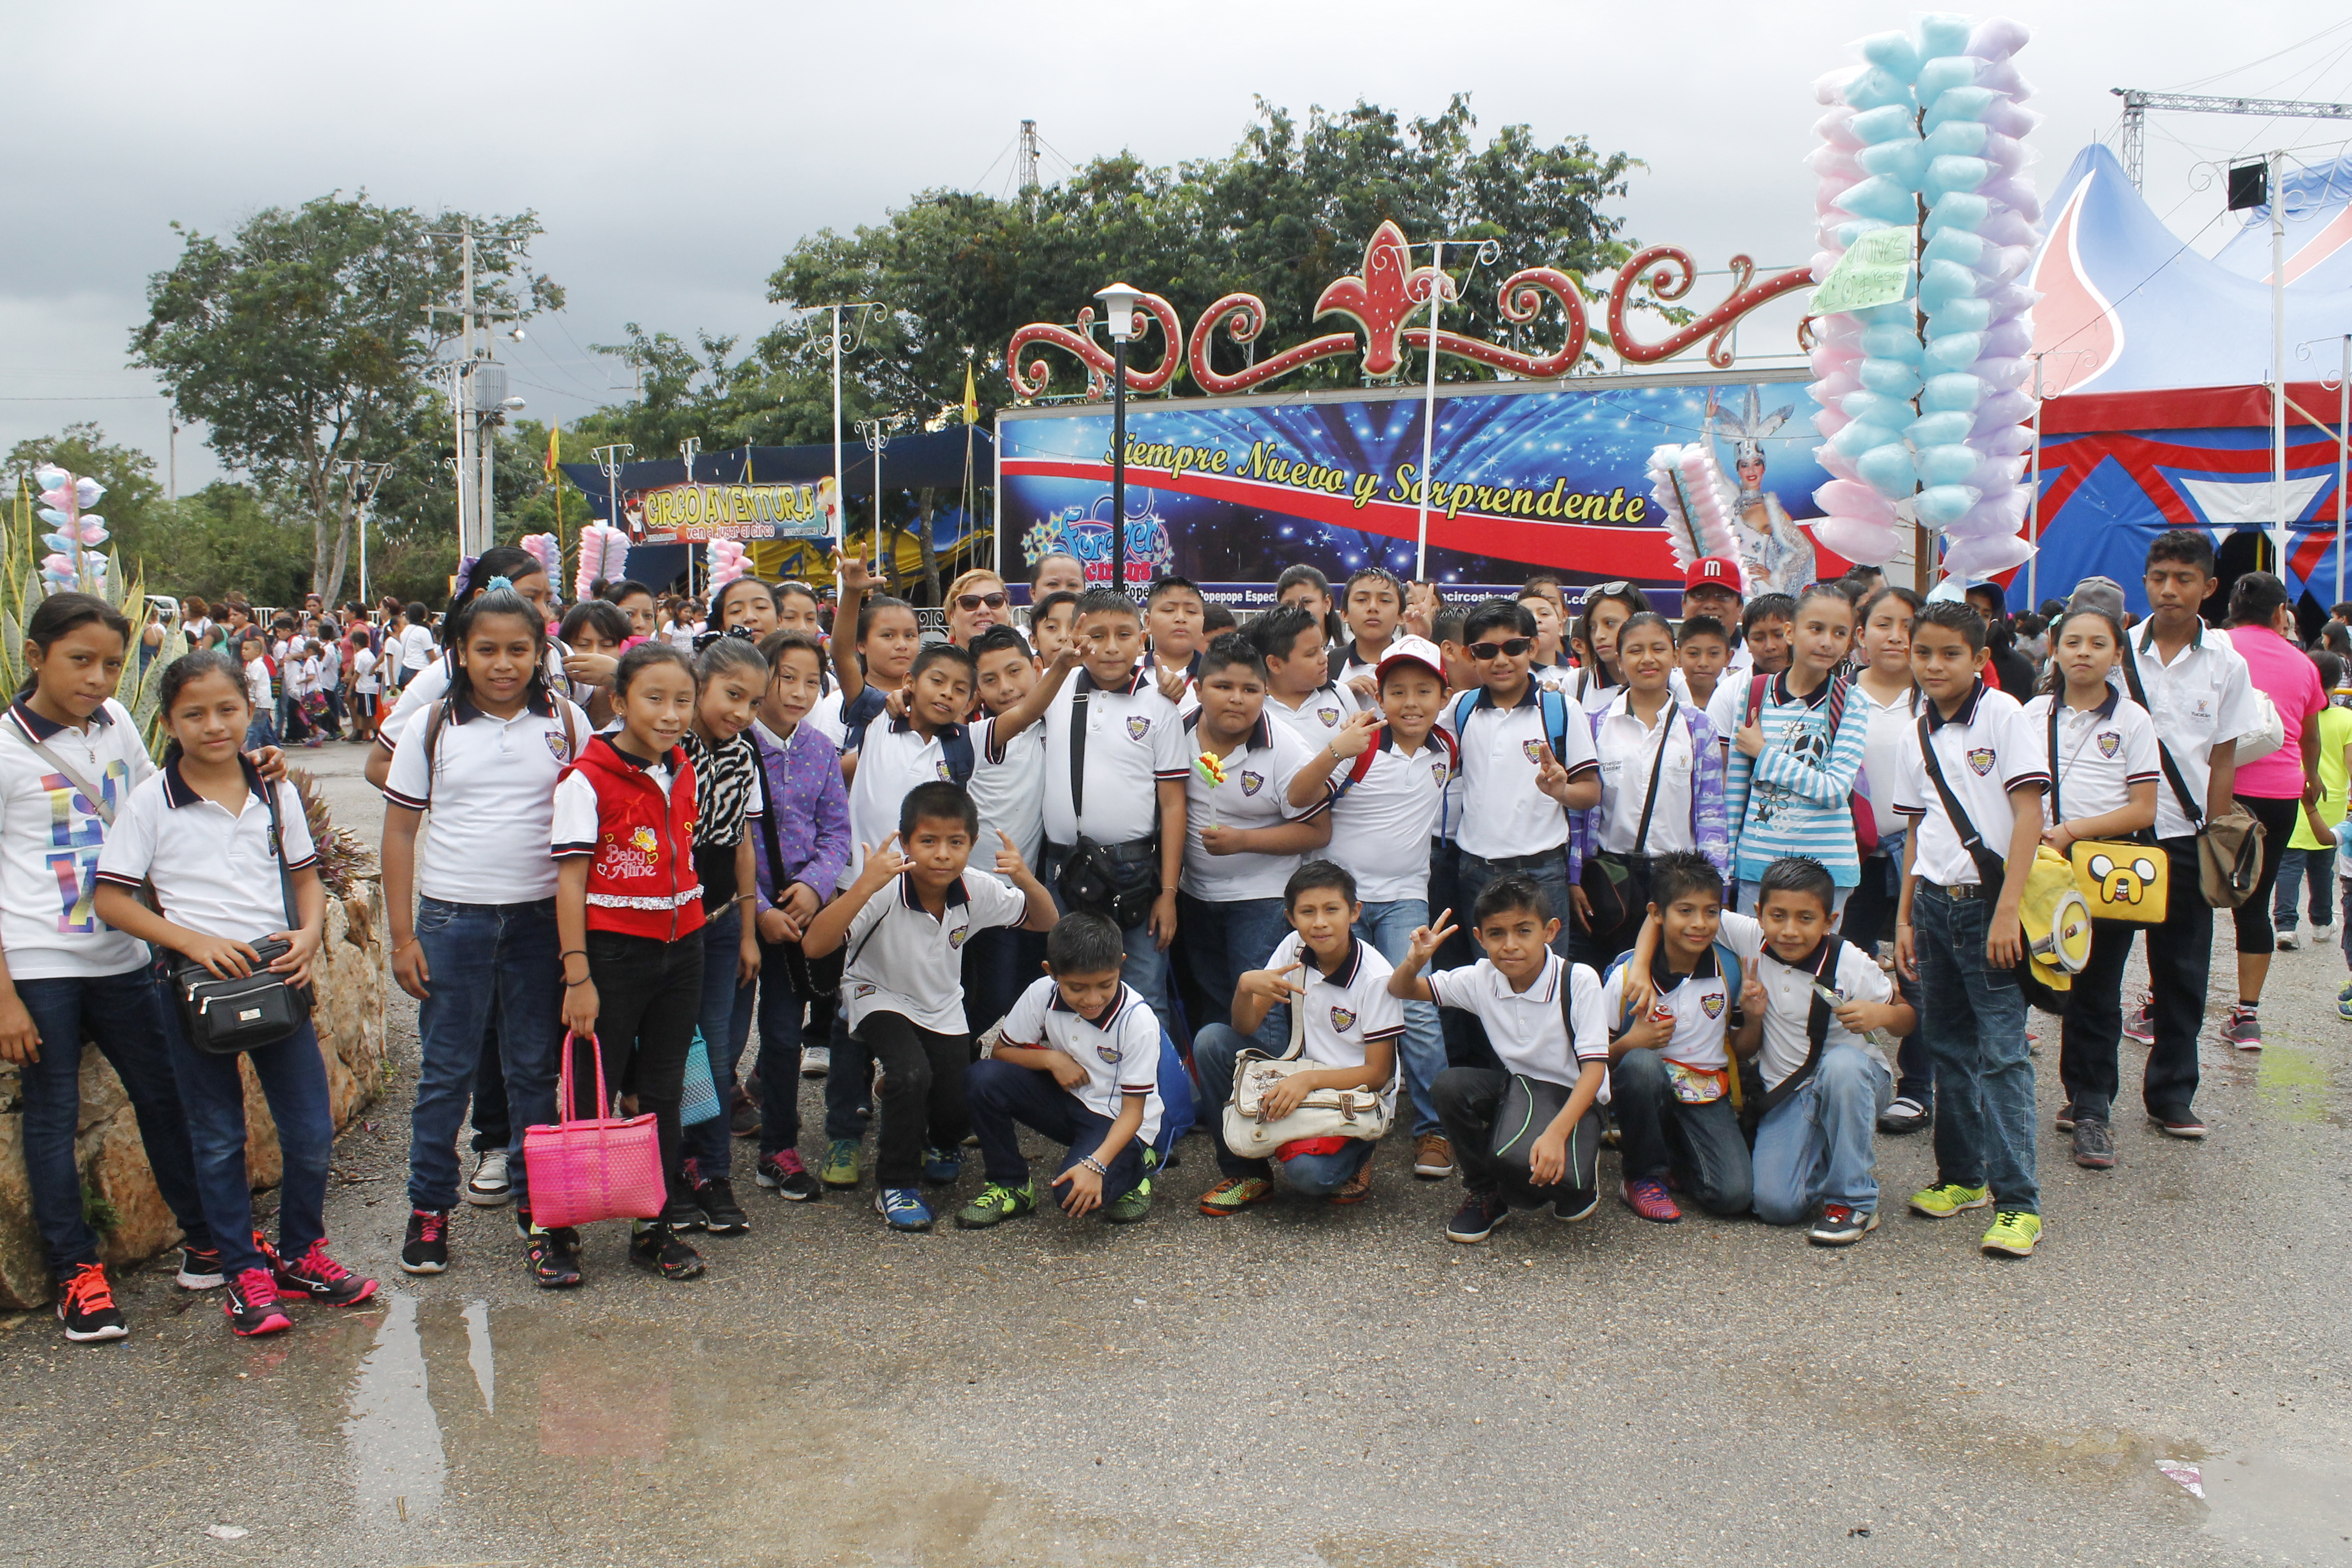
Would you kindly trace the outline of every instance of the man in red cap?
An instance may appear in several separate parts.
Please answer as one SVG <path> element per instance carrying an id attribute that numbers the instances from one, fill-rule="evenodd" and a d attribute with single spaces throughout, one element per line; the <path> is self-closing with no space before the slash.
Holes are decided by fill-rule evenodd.
<path id="1" fill-rule="evenodd" d="M 1738 561 L 1729 556 L 1709 556 L 1695 561 L 1686 571 L 1681 613 L 1685 619 L 1699 616 L 1712 616 L 1722 624 L 1732 643 L 1732 657 L 1725 677 L 1735 677 L 1751 667 L 1752 659 L 1748 648 L 1738 640 L 1742 609 L 1742 575 Z"/>

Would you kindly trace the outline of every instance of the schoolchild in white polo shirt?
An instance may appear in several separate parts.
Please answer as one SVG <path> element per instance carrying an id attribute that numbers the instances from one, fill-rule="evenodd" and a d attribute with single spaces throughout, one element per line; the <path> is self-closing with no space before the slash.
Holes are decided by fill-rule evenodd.
<path id="1" fill-rule="evenodd" d="M 1525 875 L 1544 890 L 1547 907 L 1563 914 L 1570 909 L 1568 859 L 1570 813 L 1589 809 L 1600 802 L 1601 786 L 1590 728 L 1570 697 L 1539 689 L 1529 674 L 1535 627 L 1531 613 L 1521 603 L 1496 598 L 1474 606 L 1464 622 L 1465 647 L 1481 686 L 1451 699 L 1439 721 L 1456 738 L 1462 779 L 1454 908 L 1474 907 L 1487 882 L 1500 876 Z M 1449 1058 L 1457 1065 L 1486 1060 L 1475 1037 L 1459 1036 L 1448 1021 Z M 1562 956 L 1570 956 L 1571 938 L 1563 927 L 1552 939 Z"/>
<path id="2" fill-rule="evenodd" d="M 2159 742 L 2157 836 L 2170 859 L 2169 886 L 2188 893 L 2168 899 L 2165 921 L 2147 929 L 2150 997 L 2126 1025 L 2126 1036 L 2151 1047 L 2142 1093 L 2147 1112 L 2168 1134 L 2200 1139 L 2206 1130 L 2192 1106 L 2200 1078 L 2197 1041 L 2204 1018 L 2211 952 L 2212 909 L 2196 890 L 2200 884 L 2199 827 L 2210 819 L 2235 810 L 2236 742 L 2255 727 L 2256 706 L 2249 667 L 2228 636 L 2205 625 L 2200 608 L 2219 588 L 2210 538 L 2201 529 L 2167 531 L 2147 546 L 2143 582 L 2151 614 L 2144 626 L 2135 626 L 2116 683 L 2149 712 Z M 2099 603 L 2120 615 L 2121 591 L 2102 578 L 2079 584 L 2074 603 Z"/>
<path id="3" fill-rule="evenodd" d="M 841 987 L 849 1029 L 882 1067 L 876 1163 L 876 1208 L 893 1230 L 929 1230 L 933 1217 L 918 1187 L 919 1177 L 952 1181 L 961 1144 L 969 1129 L 964 1089 L 971 1037 L 962 1003 L 961 951 L 972 935 L 988 928 L 1024 924 L 1031 930 L 1049 931 L 1057 919 L 1052 900 L 1001 831 L 994 858 L 998 877 L 968 869 L 979 823 L 969 795 L 959 784 L 935 781 L 911 789 L 901 803 L 898 830 L 868 848 L 865 868 L 853 884 L 813 920 L 802 944 L 811 959 L 846 948 Z"/>
<path id="4" fill-rule="evenodd" d="M 1475 908 L 1473 928 L 1485 956 L 1469 967 L 1422 973 L 1453 929 L 1450 910 L 1414 934 L 1409 952 L 1387 983 L 1392 994 L 1471 1014 L 1483 1023 L 1496 1065 L 1450 1067 L 1436 1079 L 1433 1094 L 1464 1179 L 1465 1199 L 1445 1227 L 1449 1240 L 1480 1242 L 1516 1208 L 1539 1209 L 1548 1204 L 1560 1221 L 1581 1220 L 1598 1202 L 1596 1163 L 1601 1130 L 1598 1106 L 1607 1100 L 1608 1023 L 1599 979 L 1588 966 L 1570 962 L 1552 950 L 1559 922 L 1542 887 L 1530 878 L 1512 874 L 1489 881 Z M 1519 1079 L 1528 1079 L 1528 1121 L 1512 1146 L 1523 1150 L 1524 1165 L 1496 1157 L 1496 1131 Z"/>
<path id="5" fill-rule="evenodd" d="M 562 974 L 554 907 L 559 865 L 537 847 L 551 839 L 556 779 L 593 731 L 585 712 L 548 689 L 543 673 L 544 627 L 534 609 L 508 587 L 478 595 L 452 619 L 455 669 L 447 695 L 416 712 L 396 742 L 383 789 L 387 804 L 381 852 L 395 982 L 419 1001 L 420 1061 L 410 1143 L 409 1215 L 400 1266 L 410 1274 L 441 1273 L 449 1265 L 448 1226 L 460 1177 L 455 1146 L 493 1021 L 513 1129 L 508 1176 L 527 1239 L 530 1205 L 520 1130 L 553 1121 L 560 1062 Z M 560 1239 L 542 1242 L 530 1264 L 543 1289 L 578 1284 L 580 1276 Z M 418 876 L 416 837 L 429 810 L 425 867 Z"/>
<path id="6" fill-rule="evenodd" d="M 1076 633 L 1081 668 L 1046 710 L 1044 792 L 1045 863 L 1041 878 L 1064 907 L 1072 885 L 1095 897 L 1094 912 L 1111 913 L 1123 929 L 1126 980 L 1163 1019 L 1173 1017 L 1166 952 L 1178 931 L 1177 898 L 1186 837 L 1186 781 L 1192 761 L 1175 706 L 1138 666 L 1144 641 L 1141 614 L 1132 601 L 1110 588 L 1090 590 L 1078 603 Z"/>
<path id="7" fill-rule="evenodd" d="M 953 643 L 925 644 L 913 660 L 904 716 L 877 716 L 866 729 L 863 743 L 850 761 L 849 800 L 853 845 L 852 877 L 861 868 L 863 848 L 878 844 L 895 829 L 905 794 L 920 784 L 942 781 L 967 787 L 976 768 L 976 752 L 964 721 L 970 710 L 975 683 L 972 656 Z"/>
<path id="8" fill-rule="evenodd" d="M 1198 704 L 1192 687 L 1199 676 L 1202 653 L 1210 639 L 1202 628 L 1207 602 L 1196 585 L 1184 577 L 1171 574 L 1156 578 L 1147 590 L 1146 629 L 1150 643 L 1149 664 L 1154 677 L 1182 712 L 1190 714 Z"/>
<path id="9" fill-rule="evenodd" d="M 1446 795 L 1458 775 L 1454 738 L 1435 724 L 1445 700 L 1444 658 L 1435 646 L 1419 637 L 1392 639 L 1378 666 L 1378 711 L 1359 712 L 1293 779 L 1290 796 L 1296 805 L 1336 784 L 1329 858 L 1354 875 L 1363 905 L 1356 933 L 1395 963 L 1409 951 L 1412 931 L 1428 924 L 1433 855 L 1427 847 L 1439 828 Z M 1441 1180 L 1454 1173 L 1454 1158 L 1438 1121 L 1430 1086 L 1446 1065 L 1443 1030 L 1434 1005 L 1418 1001 L 1406 1004 L 1407 1028 L 1400 1050 L 1414 1110 L 1415 1174 Z"/>
<path id="10" fill-rule="evenodd" d="M 1194 1036 L 1193 1055 L 1222 1178 L 1198 1200 L 1202 1214 L 1223 1218 L 1274 1197 L 1271 1162 L 1237 1155 L 1224 1142 L 1221 1110 L 1232 1100 L 1236 1059 L 1276 1007 L 1297 1009 L 1302 1057 L 1322 1066 L 1289 1076 L 1265 1098 L 1269 1121 L 1286 1116 L 1309 1092 L 1321 1088 L 1373 1090 L 1392 1105 L 1395 1084 L 1395 1044 L 1404 1028 L 1402 1005 L 1388 989 L 1389 962 L 1352 932 L 1360 910 L 1352 876 L 1327 859 L 1301 865 L 1286 884 L 1282 902 L 1291 928 L 1260 968 L 1245 973 L 1236 989 L 1231 1025 L 1213 1022 Z M 1286 1145 L 1276 1152 L 1286 1180 L 1298 1192 L 1341 1205 L 1360 1202 L 1369 1193 L 1375 1141 L 1347 1137 L 1329 1149 L 1320 1138 Z"/>
<path id="11" fill-rule="evenodd" d="M 1016 628 L 1001 625 L 983 631 L 970 645 L 984 716 L 970 725 L 973 768 L 967 786 L 980 816 L 982 844 L 992 843 L 999 829 L 1011 838 L 1031 866 L 1042 866 L 1044 850 L 1043 805 L 1045 757 L 1043 715 L 1077 663 L 1076 652 L 1066 648 L 1046 661 L 1044 668 Z M 991 930 L 968 945 L 964 965 L 968 1012 L 975 1032 L 984 1031 L 1005 1015 L 1045 959 L 1042 935 L 1015 930 Z"/>
<path id="12" fill-rule="evenodd" d="M 1039 1197 L 1018 1144 L 1018 1127 L 1028 1126 L 1066 1148 L 1049 1189 L 1062 1189 L 1059 1205 L 1073 1218 L 1098 1210 L 1106 1224 L 1134 1224 L 1149 1213 L 1151 1192 L 1148 1154 L 1160 1136 L 1164 1108 L 1158 1079 L 1162 1049 L 1160 1022 L 1121 978 L 1121 934 L 1107 917 L 1078 912 L 1063 918 L 1046 936 L 1047 976 L 1032 981 L 1005 1019 L 1001 1039 L 991 1057 L 971 1066 L 966 1097 L 987 1173 L 984 1189 L 955 1217 L 959 1228 L 985 1228 L 1034 1212 Z"/>
<path id="13" fill-rule="evenodd" d="M 1192 984 L 1198 989 L 1201 1013 L 1192 1020 L 1195 1028 L 1231 1017 L 1238 976 L 1260 964 L 1287 930 L 1282 891 L 1305 854 L 1321 849 L 1331 838 L 1330 788 L 1307 791 L 1305 805 L 1293 802 L 1293 781 L 1308 761 L 1307 746 L 1267 712 L 1265 666 L 1246 636 L 1223 633 L 1202 653 L 1196 687 L 1202 705 L 1186 721 L 1189 746 L 1199 753 L 1187 779 L 1187 838 L 1179 896 L 1179 928 Z M 1256 1031 L 1261 1048 L 1281 1049 L 1268 1022 Z"/>
<path id="14" fill-rule="evenodd" d="M 1301 605 L 1276 605 L 1252 620 L 1245 631 L 1264 660 L 1269 690 L 1268 714 L 1304 742 L 1310 752 L 1326 743 L 1359 706 L 1355 696 L 1330 680 L 1323 620 Z"/>
<path id="15" fill-rule="evenodd" d="M 1732 1073 L 1760 1044 L 1762 993 L 1746 994 L 1753 969 L 1720 942 L 1724 879 L 1717 864 L 1692 849 L 1657 856 L 1650 867 L 1649 918 L 1656 926 L 1643 936 L 1656 954 L 1647 963 L 1647 1004 L 1629 1007 L 1627 994 L 1640 954 L 1628 954 L 1603 980 L 1603 998 L 1611 1027 L 1610 1105 L 1622 1139 L 1624 1204 L 1643 1218 L 1661 1223 L 1678 1222 L 1682 1212 L 1667 1190 L 1671 1174 L 1710 1213 L 1727 1216 L 1746 1213 L 1753 1199 L 1750 1155 L 1730 1091 Z"/>
<path id="16" fill-rule="evenodd" d="M 1633 616 L 1651 612 L 1647 597 L 1637 584 L 1622 581 L 1601 584 L 1586 592 L 1581 610 L 1573 625 L 1571 640 L 1580 663 L 1570 688 L 1576 700 L 1587 713 L 1606 712 L 1622 691 L 1625 681 L 1617 645 L 1618 632 Z"/>
<path id="17" fill-rule="evenodd" d="M 1896 918 L 1897 963 L 1920 981 L 1922 1036 L 1935 1063 L 1937 1103 L 1934 1131 L 1938 1179 L 1910 1199 L 1915 1211 L 1938 1219 L 1991 1205 L 1997 1212 L 1981 1243 L 1986 1252 L 2028 1257 L 2042 1235 L 2033 1137 L 2034 1067 L 2025 1041 L 2025 999 L 2012 972 L 2024 954 L 2019 907 L 2041 836 L 2047 763 L 2015 700 L 1983 681 L 1987 626 L 1974 607 L 1948 601 L 1928 603 L 1911 631 L 1913 668 L 1927 703 L 1903 744 L 1895 810 L 1916 822 L 1906 839 L 1905 885 Z"/>
<path id="18" fill-rule="evenodd" d="M 2042 841 L 2063 856 L 2080 840 L 2132 841 L 2131 850 L 2086 863 L 2085 869 L 2105 881 L 2120 870 L 2126 885 L 2144 889 L 2147 879 L 2135 864 L 2145 858 L 2152 869 L 2162 850 L 2152 840 L 2160 776 L 2155 730 L 2145 710 L 2109 683 L 2126 636 L 2118 619 L 2105 609 L 2070 610 L 2050 627 L 2050 646 L 2062 687 L 2026 702 L 2022 716 L 2026 728 L 2042 739 L 2052 779 Z M 2060 1130 L 2071 1132 L 2075 1163 L 2090 1170 L 2112 1168 L 2116 1155 L 2108 1121 L 2117 1089 L 2122 980 L 2137 925 L 2121 920 L 2095 920 L 2088 961 L 2064 994 L 2060 1069 L 2067 1098 L 2059 1118 Z"/>
<path id="19" fill-rule="evenodd" d="M 128 936 L 168 948 L 222 979 L 243 978 L 266 966 L 293 986 L 308 986 L 324 931 L 324 897 L 299 796 L 285 783 L 266 785 L 237 751 L 252 713 L 235 662 L 208 651 L 177 658 L 162 673 L 161 703 L 173 741 L 163 771 L 132 791 L 99 855 L 98 918 Z M 222 1306 L 233 1332 L 246 1336 L 283 1331 L 292 1326 L 280 1298 L 351 1307 L 373 1296 L 376 1281 L 350 1274 L 327 1252 L 323 1209 L 334 1129 L 326 1073 L 314 1028 L 307 1018 L 284 1038 L 232 1055 L 196 1050 L 173 996 L 162 1009 L 205 1215 L 226 1280 Z M 270 1107 L 282 1161 L 278 1246 L 268 1247 L 256 1228 L 246 1157 L 247 1135 L 243 1074 L 247 1064 Z M 161 914 L 141 902 L 140 889 L 152 881 Z M 265 965 L 255 944 L 283 943 Z"/>
<path id="20" fill-rule="evenodd" d="M 1362 710 L 1373 710 L 1378 700 L 1379 668 L 1402 633 L 1404 587 L 1397 576 L 1385 566 L 1370 564 L 1358 569 L 1347 578 L 1341 599 L 1341 614 L 1350 636 L 1348 641 L 1329 652 L 1328 665 L 1329 679 L 1353 698 Z"/>

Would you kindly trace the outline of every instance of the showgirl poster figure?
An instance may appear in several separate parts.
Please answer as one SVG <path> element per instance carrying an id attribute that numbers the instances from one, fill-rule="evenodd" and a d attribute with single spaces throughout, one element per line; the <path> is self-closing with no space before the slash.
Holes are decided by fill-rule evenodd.
<path id="1" fill-rule="evenodd" d="M 1733 442 L 1734 467 L 1738 484 L 1736 520 L 1744 559 L 1758 584 L 1755 591 L 1790 594 L 1815 577 L 1815 552 L 1810 536 L 1789 516 L 1775 496 L 1763 489 L 1766 464 L 1761 441 L 1782 426 L 1794 410 L 1787 405 L 1768 414 L 1762 414 L 1757 387 L 1747 387 L 1741 414 L 1734 417 L 1724 413 L 1712 388 L 1707 397 L 1706 434 L 1711 448 L 1720 423 L 1722 435 Z"/>

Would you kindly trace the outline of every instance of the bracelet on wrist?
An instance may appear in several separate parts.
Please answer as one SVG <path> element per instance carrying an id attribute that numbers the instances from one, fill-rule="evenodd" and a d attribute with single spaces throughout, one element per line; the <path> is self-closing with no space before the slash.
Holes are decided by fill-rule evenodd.
<path id="1" fill-rule="evenodd" d="M 593 976 L 588 976 L 577 981 L 566 979 L 563 983 L 566 988 L 575 988 L 591 983 Z"/>
<path id="2" fill-rule="evenodd" d="M 1083 1166 L 1099 1176 L 1108 1176 L 1108 1170 L 1104 1163 L 1093 1155 L 1083 1156 L 1080 1163 Z"/>

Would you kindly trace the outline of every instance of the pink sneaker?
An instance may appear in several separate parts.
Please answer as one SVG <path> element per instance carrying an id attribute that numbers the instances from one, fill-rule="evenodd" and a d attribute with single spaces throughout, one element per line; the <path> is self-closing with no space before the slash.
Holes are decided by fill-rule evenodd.
<path id="1" fill-rule="evenodd" d="M 1641 1217 L 1657 1223 L 1676 1223 L 1683 1217 L 1681 1210 L 1669 1194 L 1664 1184 L 1655 1178 L 1640 1178 L 1625 1181 L 1622 1190 L 1622 1202 Z"/>

